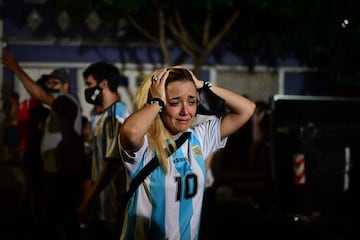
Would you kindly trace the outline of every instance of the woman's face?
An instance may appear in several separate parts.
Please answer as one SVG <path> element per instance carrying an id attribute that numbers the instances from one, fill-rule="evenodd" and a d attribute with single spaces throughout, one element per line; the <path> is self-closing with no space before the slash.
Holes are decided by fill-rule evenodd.
<path id="1" fill-rule="evenodd" d="M 171 134 L 175 135 L 189 128 L 192 124 L 194 120 L 197 110 L 198 96 L 196 88 L 192 81 L 175 81 L 168 84 L 166 88 L 166 105 L 165 109 L 161 114 L 162 119 L 164 124 Z"/>

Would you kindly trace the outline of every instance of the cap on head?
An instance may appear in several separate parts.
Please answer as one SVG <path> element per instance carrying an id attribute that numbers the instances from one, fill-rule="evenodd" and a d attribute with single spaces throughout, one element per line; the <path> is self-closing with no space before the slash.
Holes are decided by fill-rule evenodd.
<path id="1" fill-rule="evenodd" d="M 69 83 L 70 81 L 70 77 L 64 68 L 57 68 L 52 71 L 48 77 L 50 78 L 54 78 L 58 79 L 63 83 Z"/>
<path id="2" fill-rule="evenodd" d="M 44 86 L 46 86 L 46 82 L 48 78 L 49 75 L 44 74 L 43 73 L 37 81 L 36 81 L 39 85 Z"/>

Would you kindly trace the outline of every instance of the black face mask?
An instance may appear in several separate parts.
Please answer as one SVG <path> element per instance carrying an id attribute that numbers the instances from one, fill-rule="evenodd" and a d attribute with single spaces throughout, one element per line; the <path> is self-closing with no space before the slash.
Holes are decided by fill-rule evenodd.
<path id="1" fill-rule="evenodd" d="M 59 93 L 60 93 L 60 89 L 56 89 L 46 88 L 45 90 L 50 93 L 56 93 L 54 94 Z"/>
<path id="2" fill-rule="evenodd" d="M 100 97 L 102 92 L 102 88 L 98 87 L 100 86 L 94 86 L 96 87 L 89 88 L 84 91 L 85 96 L 85 100 L 90 104 L 94 104 L 95 105 L 100 103 L 101 101 L 101 97 Z"/>

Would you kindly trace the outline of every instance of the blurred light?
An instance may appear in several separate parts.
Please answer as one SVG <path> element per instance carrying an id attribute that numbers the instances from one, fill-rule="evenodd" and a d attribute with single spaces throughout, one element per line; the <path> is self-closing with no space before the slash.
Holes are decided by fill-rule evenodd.
<path id="1" fill-rule="evenodd" d="M 344 19 L 341 25 L 343 29 L 344 28 L 347 27 L 347 26 L 349 23 L 348 19 Z"/>

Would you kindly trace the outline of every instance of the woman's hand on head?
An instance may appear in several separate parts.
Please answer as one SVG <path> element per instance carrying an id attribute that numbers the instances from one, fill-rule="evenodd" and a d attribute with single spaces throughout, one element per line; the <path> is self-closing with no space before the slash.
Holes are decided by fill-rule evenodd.
<path id="1" fill-rule="evenodd" d="M 152 77 L 152 83 L 150 88 L 150 92 L 151 98 L 159 98 L 164 101 L 165 105 L 166 103 L 166 97 L 165 86 L 166 80 L 169 75 L 169 71 L 166 69 L 165 69 L 158 71 L 154 72 L 153 76 Z"/>
<path id="2" fill-rule="evenodd" d="M 179 66 L 174 66 L 174 68 L 182 68 L 188 70 L 191 75 L 195 83 L 197 89 L 201 88 L 202 86 L 203 88 L 204 82 L 204 81 L 198 79 L 192 71 L 188 69 L 178 65 Z"/>

